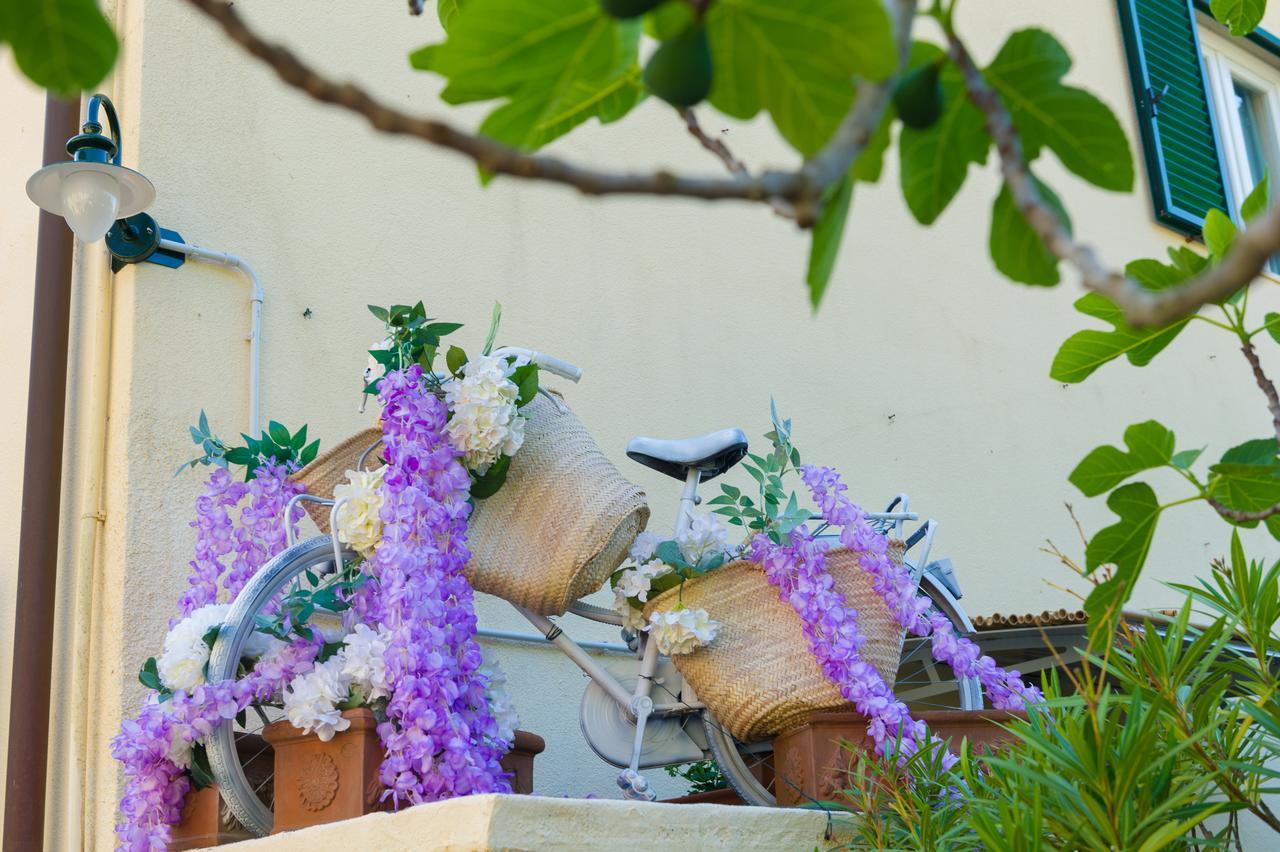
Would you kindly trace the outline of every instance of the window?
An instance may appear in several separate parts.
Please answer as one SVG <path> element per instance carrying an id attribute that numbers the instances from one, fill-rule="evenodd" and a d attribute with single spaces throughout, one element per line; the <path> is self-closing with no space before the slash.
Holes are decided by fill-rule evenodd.
<path id="1" fill-rule="evenodd" d="M 1204 32 L 1201 39 L 1210 93 L 1218 128 L 1229 192 L 1233 212 L 1267 173 L 1280 180 L 1280 77 L 1280 69 L 1214 32 Z"/>

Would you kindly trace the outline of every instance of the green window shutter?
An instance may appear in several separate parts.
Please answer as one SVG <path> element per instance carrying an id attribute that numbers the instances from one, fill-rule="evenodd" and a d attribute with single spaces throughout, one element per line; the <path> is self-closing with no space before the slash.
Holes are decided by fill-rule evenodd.
<path id="1" fill-rule="evenodd" d="M 1205 215 L 1210 208 L 1229 209 L 1214 113 L 1210 104 L 1192 0 L 1118 0 L 1118 4 L 1156 220 L 1185 234 L 1196 235 L 1202 230 Z"/>

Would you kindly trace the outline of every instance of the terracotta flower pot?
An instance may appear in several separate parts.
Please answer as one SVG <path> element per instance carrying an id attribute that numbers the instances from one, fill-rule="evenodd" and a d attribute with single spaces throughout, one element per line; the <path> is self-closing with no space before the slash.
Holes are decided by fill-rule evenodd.
<path id="1" fill-rule="evenodd" d="M 711 804 L 734 805 L 745 805 L 745 801 L 731 788 L 722 788 L 703 792 L 689 794 L 661 801 L 665 803 L 678 804 Z"/>
<path id="2" fill-rule="evenodd" d="M 510 780 L 513 793 L 528 795 L 533 792 L 534 757 L 545 750 L 545 742 L 543 738 L 533 733 L 521 730 L 516 730 L 512 748 L 501 760 L 502 770 L 512 774 Z"/>
<path id="3" fill-rule="evenodd" d="M 850 773 L 859 757 L 840 744 L 845 741 L 868 752 L 873 745 L 866 733 L 866 718 L 854 713 L 825 713 L 816 715 L 806 724 L 783 733 L 774 739 L 774 768 L 788 783 L 775 785 L 779 805 L 800 805 L 812 799 L 830 801 L 840 799 L 842 792 L 850 786 Z M 994 710 L 972 711 L 934 711 L 917 714 L 916 718 L 923 720 L 934 734 L 957 745 L 962 738 L 967 739 L 976 751 L 988 751 L 1012 740 L 1012 736 L 999 726 L 1024 715 Z"/>
<path id="4" fill-rule="evenodd" d="M 180 822 L 171 831 L 168 849 L 173 852 L 231 843 L 251 838 L 252 834 L 243 827 L 221 800 L 215 784 L 201 790 L 191 789 L 185 798 Z M 270 777 L 273 770 L 273 760 L 270 747 L 259 735 L 249 735 L 241 738 L 236 744 L 249 782 L 256 787 L 261 783 L 266 795 L 270 797 Z"/>
<path id="5" fill-rule="evenodd" d="M 365 707 L 342 712 L 351 723 L 348 729 L 338 733 L 326 743 L 313 734 L 305 733 L 284 719 L 264 729 L 264 737 L 275 749 L 275 786 L 274 833 L 361 816 L 381 809 L 382 787 L 377 773 L 384 755 L 373 712 Z"/>

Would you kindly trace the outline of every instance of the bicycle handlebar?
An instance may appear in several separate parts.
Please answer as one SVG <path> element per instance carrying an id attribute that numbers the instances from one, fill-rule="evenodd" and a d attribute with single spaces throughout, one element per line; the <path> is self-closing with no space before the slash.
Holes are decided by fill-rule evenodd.
<path id="1" fill-rule="evenodd" d="M 532 350 L 519 347 L 502 347 L 496 350 L 493 354 L 522 356 L 546 370 L 576 383 L 581 379 L 583 372 L 581 368 L 559 358 Z"/>

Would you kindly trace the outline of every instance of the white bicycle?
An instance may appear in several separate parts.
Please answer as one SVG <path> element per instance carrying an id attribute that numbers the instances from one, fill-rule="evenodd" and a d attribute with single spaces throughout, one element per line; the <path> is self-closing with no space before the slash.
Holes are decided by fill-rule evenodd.
<path id="1" fill-rule="evenodd" d="M 645 634 L 622 634 L 635 655 L 605 662 L 585 651 L 554 619 L 512 606 L 590 678 L 579 708 L 582 735 L 600 759 L 623 770 L 617 780 L 625 797 L 644 801 L 657 798 L 641 771 L 713 760 L 728 783 L 750 805 L 775 806 L 775 788 L 786 781 L 772 764 L 772 742 L 743 743 L 726 732 Z M 330 523 L 331 534 L 293 543 L 267 563 L 237 596 L 211 652 L 208 679 L 216 681 L 237 676 L 241 658 L 261 615 L 292 590 L 319 584 L 356 557 L 338 542 L 335 523 Z M 234 815 L 250 831 L 261 836 L 271 831 L 273 795 L 270 773 L 262 771 L 270 748 L 260 738 L 261 729 L 282 716 L 277 707 L 254 707 L 252 713 L 222 723 L 206 740 L 211 768 L 221 795 Z M 675 525 L 677 534 L 688 526 L 700 484 L 727 472 L 747 454 L 747 439 L 740 429 L 728 429 L 695 438 L 671 441 L 636 437 L 626 448 L 629 458 L 684 482 Z M 972 632 L 972 624 L 956 601 L 961 595 L 948 559 L 929 561 L 936 523 L 929 519 L 908 532 L 907 525 L 920 521 L 918 514 L 910 511 L 906 494 L 899 494 L 883 512 L 869 516 L 882 532 L 906 540 L 905 564 L 919 580 L 919 589 L 962 635 Z M 947 665 L 933 661 L 926 639 L 906 637 L 894 692 L 914 710 L 981 708 L 981 687 L 975 678 L 957 678 Z M 530 350 L 507 348 L 494 354 L 524 355 L 545 370 L 575 382 L 582 376 L 579 367 Z M 565 614 L 621 627 L 623 618 L 614 611 L 579 601 Z M 328 504 L 334 521 L 342 503 L 301 494 L 284 510 L 289 518 L 297 502 L 306 500 Z"/>

